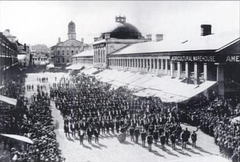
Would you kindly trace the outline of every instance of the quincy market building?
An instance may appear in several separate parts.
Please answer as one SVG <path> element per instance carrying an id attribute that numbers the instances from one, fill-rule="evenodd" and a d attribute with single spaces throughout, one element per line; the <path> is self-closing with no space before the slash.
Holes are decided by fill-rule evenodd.
<path id="1" fill-rule="evenodd" d="M 164 39 L 162 34 L 156 34 L 156 41 L 151 41 L 151 35 L 144 38 L 136 27 L 126 22 L 126 17 L 116 17 L 116 21 L 117 25 L 113 26 L 112 30 L 102 33 L 100 37 L 94 39 L 94 50 L 85 52 L 87 54 L 79 54 L 72 57 L 73 66 L 77 67 L 88 66 L 80 72 L 90 75 L 95 76 L 98 80 L 112 84 L 116 88 L 122 86 L 126 86 L 134 91 L 134 94 L 138 96 L 153 96 L 160 97 L 163 102 L 180 102 L 185 101 L 201 93 L 208 97 L 214 95 L 223 98 L 227 98 L 239 96 L 240 92 L 240 37 L 239 31 L 226 33 L 220 33 L 212 34 L 211 25 L 201 25 L 201 34 L 195 38 L 179 42 Z"/>

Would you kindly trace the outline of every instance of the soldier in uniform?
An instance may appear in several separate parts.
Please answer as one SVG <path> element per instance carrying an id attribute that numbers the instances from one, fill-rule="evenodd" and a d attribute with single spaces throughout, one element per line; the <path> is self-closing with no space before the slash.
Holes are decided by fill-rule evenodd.
<path id="1" fill-rule="evenodd" d="M 197 148 L 196 147 L 197 135 L 195 131 L 193 131 L 192 135 L 191 133 L 192 146 L 193 147 Z"/>
<path id="2" fill-rule="evenodd" d="M 149 135 L 147 137 L 147 142 L 149 147 L 149 151 L 152 151 L 152 145 L 153 141 L 153 137 L 149 132 Z"/>
<path id="3" fill-rule="evenodd" d="M 130 131 L 130 135 L 131 141 L 134 141 L 134 127 L 132 125 L 129 130 Z"/>
<path id="4" fill-rule="evenodd" d="M 87 129 L 88 141 L 91 145 L 91 142 L 93 133 L 93 131 L 91 127 L 91 126 Z"/>
<path id="5" fill-rule="evenodd" d="M 120 125 L 119 120 L 116 120 L 115 124 L 116 126 L 116 132 L 119 133 L 119 129 Z"/>
<path id="6" fill-rule="evenodd" d="M 175 150 L 176 146 L 176 136 L 174 132 L 173 132 L 170 137 L 171 142 L 173 150 Z"/>
<path id="7" fill-rule="evenodd" d="M 166 143 L 165 139 L 166 139 L 164 134 L 163 133 L 160 137 L 160 141 L 162 146 L 163 151 L 165 148 L 165 141 Z"/>
<path id="8" fill-rule="evenodd" d="M 159 138 L 159 134 L 157 129 L 155 129 L 153 133 L 153 135 L 155 146 L 157 146 L 158 138 Z"/>
<path id="9" fill-rule="evenodd" d="M 142 147 L 145 147 L 146 135 L 147 137 L 146 131 L 143 129 L 141 133 Z"/>
<path id="10" fill-rule="evenodd" d="M 136 127 L 134 131 L 135 139 L 135 141 L 138 145 L 138 140 L 140 133 L 139 129 Z"/>
<path id="11" fill-rule="evenodd" d="M 64 129 L 65 135 L 68 139 L 70 137 L 69 132 L 69 128 L 68 124 L 64 124 Z"/>
<path id="12" fill-rule="evenodd" d="M 94 129 L 95 143 L 99 143 L 99 130 L 98 132 L 97 128 Z"/>
<path id="13" fill-rule="evenodd" d="M 83 142 L 85 134 L 83 130 L 81 129 L 80 128 L 78 133 L 79 133 L 80 144 L 83 144 Z"/>

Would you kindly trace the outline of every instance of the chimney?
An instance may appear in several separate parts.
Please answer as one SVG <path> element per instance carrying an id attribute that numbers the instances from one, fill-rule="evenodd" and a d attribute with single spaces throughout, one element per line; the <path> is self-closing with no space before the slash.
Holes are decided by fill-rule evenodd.
<path id="1" fill-rule="evenodd" d="M 81 38 L 81 42 L 84 43 L 84 38 Z"/>
<path id="2" fill-rule="evenodd" d="M 61 38 L 59 37 L 58 39 L 58 43 L 60 43 L 61 42 Z"/>
<path id="3" fill-rule="evenodd" d="M 150 34 L 146 35 L 148 41 L 152 41 L 152 36 L 153 35 Z"/>
<path id="4" fill-rule="evenodd" d="M 162 41 L 163 39 L 163 34 L 156 34 L 156 42 Z"/>
<path id="5" fill-rule="evenodd" d="M 24 43 L 24 51 L 26 51 L 26 43 Z"/>
<path id="6" fill-rule="evenodd" d="M 98 37 L 94 37 L 94 42 L 98 41 Z"/>
<path id="7" fill-rule="evenodd" d="M 205 36 L 210 35 L 212 34 L 211 29 L 212 26 L 208 24 L 202 24 L 201 27 L 201 36 Z"/>

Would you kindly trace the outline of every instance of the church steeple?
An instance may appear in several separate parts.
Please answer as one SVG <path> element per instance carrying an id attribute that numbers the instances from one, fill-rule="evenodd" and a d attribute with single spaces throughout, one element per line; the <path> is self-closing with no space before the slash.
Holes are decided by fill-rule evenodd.
<path id="1" fill-rule="evenodd" d="M 71 21 L 68 25 L 68 39 L 76 39 L 76 34 L 75 27 L 75 23 Z"/>

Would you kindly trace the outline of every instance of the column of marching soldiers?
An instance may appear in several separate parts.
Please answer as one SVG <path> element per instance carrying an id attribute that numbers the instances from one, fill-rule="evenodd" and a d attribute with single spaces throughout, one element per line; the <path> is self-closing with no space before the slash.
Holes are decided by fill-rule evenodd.
<path id="1" fill-rule="evenodd" d="M 176 144 L 181 144 L 182 148 L 186 148 L 190 138 L 193 147 L 196 147 L 197 136 L 196 131 L 190 132 L 187 128 L 183 130 L 180 124 L 179 116 L 175 109 L 165 106 L 161 103 L 160 99 L 151 97 L 147 98 L 141 98 L 133 96 L 129 91 L 123 88 L 113 89 L 110 85 L 102 83 L 91 77 L 86 76 L 83 74 L 70 80 L 62 78 L 58 84 L 54 84 L 50 91 L 50 97 L 55 100 L 55 105 L 57 109 L 59 109 L 64 120 L 64 131 L 67 138 L 80 138 L 80 144 L 82 144 L 86 136 L 88 141 L 91 144 L 93 136 L 97 144 L 101 133 L 103 137 L 109 134 L 116 135 L 128 133 L 130 135 L 130 139 L 136 143 L 139 143 L 140 139 L 143 147 L 147 144 L 150 152 L 152 149 L 152 144 L 158 145 L 160 141 L 162 149 L 165 149 L 165 145 L 170 145 L 174 149 L 176 148 Z"/>

